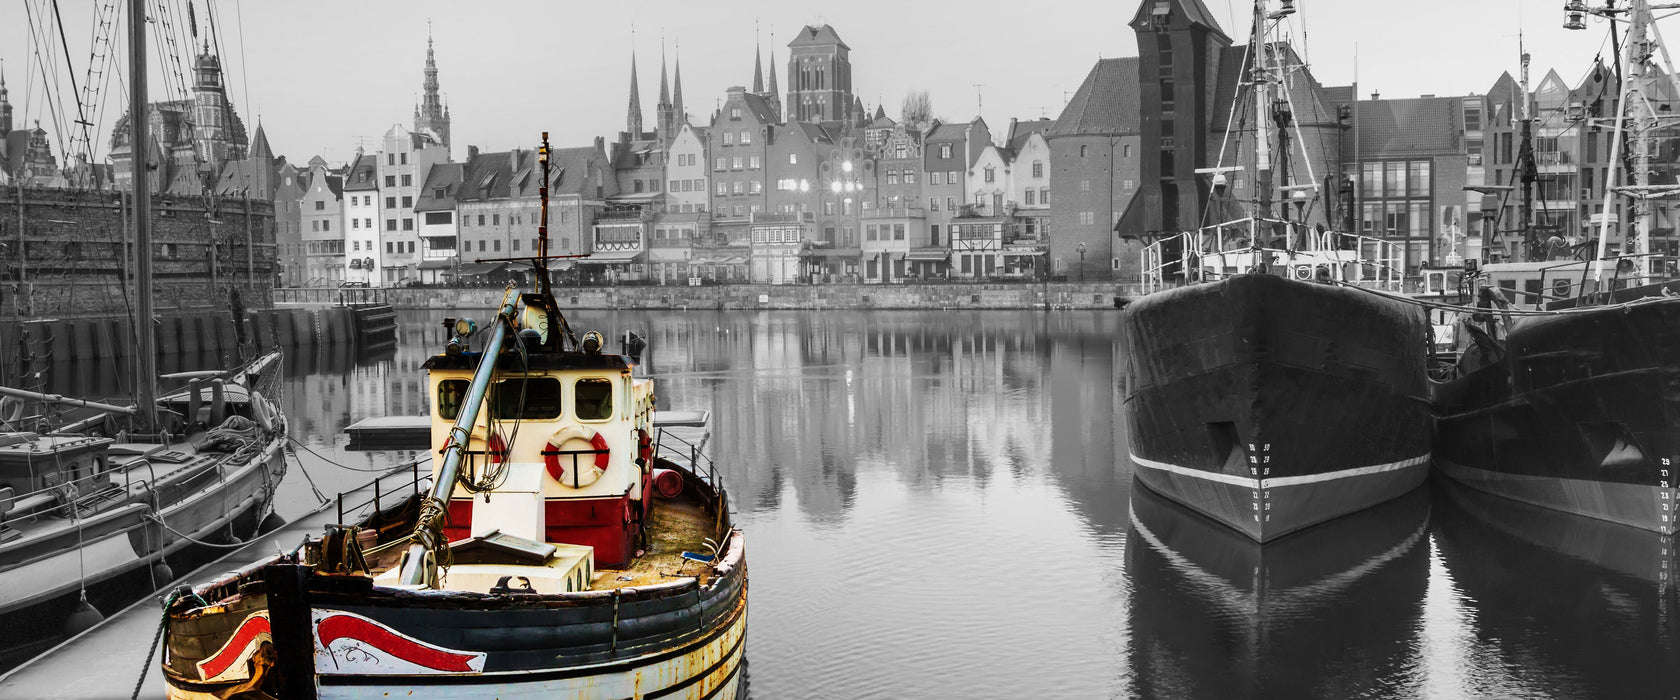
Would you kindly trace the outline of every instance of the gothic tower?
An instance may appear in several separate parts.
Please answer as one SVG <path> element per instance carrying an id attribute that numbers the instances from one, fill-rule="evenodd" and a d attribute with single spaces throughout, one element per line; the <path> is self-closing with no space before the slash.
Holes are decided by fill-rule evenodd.
<path id="1" fill-rule="evenodd" d="M 1218 104 L 1228 104 L 1229 97 L 1216 94 L 1221 61 L 1234 59 L 1241 54 L 1228 51 L 1232 44 L 1201 0 L 1144 0 L 1131 22 L 1139 48 L 1139 91 L 1141 104 L 1140 143 L 1140 196 L 1160 202 L 1160 229 L 1174 231 L 1201 225 L 1201 210 L 1208 197 L 1211 182 L 1194 171 L 1213 161 L 1207 125 L 1215 122 Z"/>
<path id="2" fill-rule="evenodd" d="M 791 121 L 838 122 L 845 119 L 854 102 L 849 48 L 829 25 L 805 26 L 788 45 L 790 50 L 788 76 L 789 80 L 787 120 Z"/>
<path id="3" fill-rule="evenodd" d="M 425 65 L 422 102 L 417 106 L 414 119 L 414 131 L 434 135 L 448 154 L 450 145 L 450 116 L 440 97 L 438 76 L 432 38 L 429 33 L 426 61 Z"/>
<path id="4" fill-rule="evenodd" d="M 219 57 L 211 54 L 207 43 L 202 53 L 198 55 L 195 70 L 194 100 L 192 118 L 195 132 L 193 136 L 196 153 L 201 162 L 210 165 L 219 170 L 221 164 L 231 159 L 243 159 L 243 155 L 232 141 L 231 111 L 227 102 Z"/>
<path id="5" fill-rule="evenodd" d="M 630 84 L 630 90 L 627 113 L 627 129 L 631 139 L 639 139 L 643 131 L 643 118 L 639 95 L 639 86 L 637 76 L 636 59 L 633 51 Z"/>
<path id="6" fill-rule="evenodd" d="M 0 67 L 0 140 L 13 130 L 13 108 L 9 101 L 8 94 L 4 78 L 3 67 Z"/>

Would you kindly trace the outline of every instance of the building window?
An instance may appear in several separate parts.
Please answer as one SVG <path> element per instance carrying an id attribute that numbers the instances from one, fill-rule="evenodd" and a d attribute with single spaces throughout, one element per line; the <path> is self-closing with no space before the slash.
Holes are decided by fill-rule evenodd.
<path id="1" fill-rule="evenodd" d="M 330 220 L 324 220 L 321 222 L 322 226 L 322 231 L 326 232 L 330 232 Z"/>
<path id="2" fill-rule="evenodd" d="M 995 169 L 992 167 L 986 167 L 984 170 L 984 182 L 989 183 L 995 182 Z"/>
<path id="3" fill-rule="evenodd" d="M 1035 206 L 1035 191 L 1029 189 L 1024 192 L 1024 206 Z"/>
<path id="4" fill-rule="evenodd" d="M 479 239 L 477 248 L 479 252 L 485 252 L 486 246 L 486 241 Z"/>
<path id="5" fill-rule="evenodd" d="M 396 209 L 396 197 L 385 197 L 385 208 L 390 209 Z"/>
<path id="6" fill-rule="evenodd" d="M 397 231 L 397 220 L 393 218 L 386 220 L 386 231 Z"/>
<path id="7" fill-rule="evenodd" d="M 352 230 L 359 230 L 360 226 L 360 219 L 351 219 L 352 223 Z"/>
<path id="8" fill-rule="evenodd" d="M 402 186 L 407 187 L 412 186 L 412 174 L 405 174 L 401 176 L 401 180 Z"/>
<path id="9" fill-rule="evenodd" d="M 1043 178 L 1043 165 L 1042 161 L 1034 161 L 1032 165 L 1032 178 Z"/>
<path id="10" fill-rule="evenodd" d="M 893 227 L 893 240 L 900 241 L 905 240 L 906 226 L 901 223 L 896 223 L 892 225 Z"/>
<path id="11" fill-rule="evenodd" d="M 731 168 L 737 170 L 743 168 L 743 158 L 739 156 L 736 156 L 731 158 Z"/>
<path id="12" fill-rule="evenodd" d="M 394 166 L 395 164 L 395 153 L 391 153 L 387 155 L 387 164 Z"/>
<path id="13" fill-rule="evenodd" d="M 726 145 L 733 145 L 735 142 L 735 132 L 725 132 L 723 136 L 723 143 Z"/>
<path id="14" fill-rule="evenodd" d="M 639 179 L 633 180 L 633 192 L 638 193 L 643 192 L 643 181 Z"/>
<path id="15" fill-rule="evenodd" d="M 956 197 L 946 197 L 945 204 L 947 211 L 957 211 Z"/>
<path id="16" fill-rule="evenodd" d="M 939 198 L 935 197 L 929 197 L 929 211 L 940 211 Z"/>
<path id="17" fill-rule="evenodd" d="M 733 120 L 739 120 L 741 117 L 741 111 L 739 107 L 732 107 L 730 111 L 730 118 Z"/>
<path id="18" fill-rule="evenodd" d="M 1090 180 L 1081 180 L 1080 185 L 1080 192 L 1090 192 Z"/>
<path id="19" fill-rule="evenodd" d="M 389 175 L 385 177 L 385 187 L 396 187 L 396 180 L 395 176 Z"/>
<path id="20" fill-rule="evenodd" d="M 1094 212 L 1088 211 L 1079 212 L 1079 224 L 1084 225 L 1094 225 Z"/>
<path id="21" fill-rule="evenodd" d="M 896 185 L 900 183 L 899 172 L 895 170 L 887 171 L 887 184 L 892 185 Z"/>
<path id="22" fill-rule="evenodd" d="M 751 180 L 751 193 L 756 194 L 761 193 L 763 189 L 761 180 Z"/>
<path id="23" fill-rule="evenodd" d="M 757 169 L 761 167 L 760 157 L 755 155 L 749 157 L 749 168 L 753 169 Z"/>
<path id="24" fill-rule="evenodd" d="M 934 185 L 938 185 L 942 184 L 942 171 L 932 171 L 930 174 L 930 184 Z"/>
<path id="25" fill-rule="evenodd" d="M 1079 157 L 1084 158 L 1087 156 L 1087 151 L 1088 147 L 1084 145 L 1081 145 L 1079 151 Z"/>
<path id="26" fill-rule="evenodd" d="M 915 171 L 911 169 L 906 169 L 904 172 L 904 184 L 915 184 L 917 180 Z"/>
<path id="27" fill-rule="evenodd" d="M 744 187 L 745 183 L 741 181 L 737 181 L 730 183 L 732 194 L 744 194 Z"/>
<path id="28" fill-rule="evenodd" d="M 385 250 L 386 254 L 394 254 L 394 246 L 393 242 L 386 242 L 385 246 Z"/>
<path id="29" fill-rule="evenodd" d="M 669 180 L 668 186 L 670 191 L 681 191 L 682 188 L 678 180 Z"/>
<path id="30" fill-rule="evenodd" d="M 720 181 L 716 183 L 715 191 L 718 196 L 728 195 L 728 184 Z"/>
<path id="31" fill-rule="evenodd" d="M 1122 148 L 1122 153 L 1123 157 L 1128 158 L 1132 157 L 1132 145 L 1124 145 Z"/>
<path id="32" fill-rule="evenodd" d="M 1426 161 L 1414 161 L 1408 163 L 1408 195 L 1412 197 L 1428 197 L 1430 193 L 1430 163 Z"/>
<path id="33" fill-rule="evenodd" d="M 401 198 L 402 202 L 402 208 L 407 209 L 412 207 L 412 196 L 404 196 Z"/>
<path id="34" fill-rule="evenodd" d="M 493 240 L 492 243 L 493 252 L 501 252 L 501 240 Z"/>
<path id="35" fill-rule="evenodd" d="M 751 135 L 750 131 L 742 131 L 740 135 L 739 142 L 744 145 L 751 143 Z"/>
<path id="36" fill-rule="evenodd" d="M 500 214 L 492 214 L 492 222 L 491 222 L 493 226 L 500 226 Z"/>
<path id="37" fill-rule="evenodd" d="M 413 231 L 413 218 L 402 218 L 402 230 L 407 231 Z"/>
<path id="38" fill-rule="evenodd" d="M 790 153 L 788 159 L 789 164 L 798 164 L 798 157 L 797 153 Z"/>
<path id="39" fill-rule="evenodd" d="M 874 241 L 878 240 L 878 226 L 873 224 L 865 225 L 865 241 Z"/>
<path id="40" fill-rule="evenodd" d="M 521 239 L 511 239 L 511 252 L 520 252 L 522 243 Z"/>
<path id="41" fill-rule="evenodd" d="M 952 148 L 950 144 L 941 144 L 939 150 L 939 157 L 942 159 L 948 159 L 952 157 Z"/>
<path id="42" fill-rule="evenodd" d="M 724 171 L 727 167 L 727 161 L 725 157 L 717 157 L 715 160 L 715 164 L 714 169 L 717 171 Z"/>
<path id="43" fill-rule="evenodd" d="M 311 221 L 312 226 L 311 227 L 312 232 L 320 232 L 320 226 L 319 228 L 320 221 Z"/>

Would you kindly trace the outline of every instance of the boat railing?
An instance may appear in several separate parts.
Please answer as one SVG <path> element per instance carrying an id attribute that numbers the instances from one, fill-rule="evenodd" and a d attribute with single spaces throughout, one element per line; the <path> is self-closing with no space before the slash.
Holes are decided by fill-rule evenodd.
<path id="1" fill-rule="evenodd" d="M 1165 237 L 1146 245 L 1139 256 L 1145 293 L 1239 274 L 1266 272 L 1308 281 L 1318 277 L 1322 265 L 1332 281 L 1397 293 L 1404 288 L 1403 247 L 1397 242 L 1350 233 L 1307 230 L 1292 222 L 1263 219 L 1240 219 Z M 1263 242 L 1261 225 L 1281 229 L 1284 234 Z"/>
<path id="2" fill-rule="evenodd" d="M 112 482 L 111 473 L 134 468 L 135 462 L 123 467 L 112 467 L 20 495 L 0 496 L 0 526 L 31 520 L 71 517 L 123 494 L 124 487 Z M 150 489 L 150 481 L 141 481 L 137 486 Z M 152 469 L 151 461 L 142 459 L 137 461 Z M 155 470 L 151 479 L 155 482 Z M 0 492 L 9 491 L 9 486 Z"/>
<path id="3" fill-rule="evenodd" d="M 356 488 L 348 492 L 337 492 L 335 499 L 335 505 L 337 518 L 336 522 L 342 525 L 346 523 L 346 513 L 354 513 L 371 504 L 376 512 L 383 512 L 383 499 L 396 494 L 384 494 L 382 483 L 386 474 L 382 475 L 371 480 L 371 483 Z M 408 465 L 412 474 L 409 486 L 412 493 L 402 496 L 406 498 L 425 492 L 421 487 L 422 482 L 431 480 L 429 470 L 423 479 L 419 465 L 422 460 L 413 460 Z M 346 496 L 368 491 L 368 485 L 371 485 L 371 494 L 364 500 L 351 504 L 346 503 Z"/>
<path id="4" fill-rule="evenodd" d="M 669 428 L 660 426 L 656 437 L 655 452 L 657 456 L 686 469 L 715 489 L 719 486 L 717 479 L 715 462 L 705 451 L 705 447 L 710 437 L 710 431 L 702 433 L 698 439 L 692 440 L 686 439 Z"/>

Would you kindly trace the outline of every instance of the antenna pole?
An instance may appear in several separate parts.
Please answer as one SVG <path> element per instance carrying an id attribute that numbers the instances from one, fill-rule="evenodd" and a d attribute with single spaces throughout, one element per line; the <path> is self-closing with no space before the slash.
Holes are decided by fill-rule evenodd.
<path id="1" fill-rule="evenodd" d="M 546 296 L 551 296 L 550 281 L 547 266 L 547 260 L 549 247 L 548 224 L 549 188 L 549 166 L 550 152 L 548 132 L 544 131 L 538 153 L 540 172 L 539 194 L 540 198 L 540 214 L 538 236 L 538 248 L 536 261 L 540 294 Z"/>
<path id="2" fill-rule="evenodd" d="M 153 324 L 152 249 L 149 222 L 152 204 L 146 154 L 148 141 L 146 50 L 146 0 L 130 0 L 129 15 L 130 79 L 131 84 L 129 112 L 134 253 L 136 264 L 137 312 L 134 321 L 138 348 L 137 404 L 142 430 L 151 431 L 158 429 L 156 398 L 157 365 Z"/>
<path id="3" fill-rule="evenodd" d="M 1519 34 L 1519 50 L 1521 54 L 1521 82 L 1522 98 L 1521 121 L 1521 138 L 1516 167 L 1522 186 L 1522 196 L 1519 209 L 1519 225 L 1523 233 L 1527 256 L 1530 261 L 1539 261 L 1543 256 L 1541 243 L 1532 225 L 1533 201 L 1533 188 L 1538 176 L 1532 137 L 1533 118 L 1531 110 L 1532 96 L 1529 83 L 1530 56 L 1522 46 L 1522 40 Z"/>

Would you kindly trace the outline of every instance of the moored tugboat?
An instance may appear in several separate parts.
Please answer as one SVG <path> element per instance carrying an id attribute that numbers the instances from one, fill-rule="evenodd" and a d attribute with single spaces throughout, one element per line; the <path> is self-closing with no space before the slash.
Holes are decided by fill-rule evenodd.
<path id="1" fill-rule="evenodd" d="M 1221 151 L 1221 158 L 1251 160 L 1252 206 L 1244 212 L 1225 163 L 1207 170 L 1213 177 L 1207 209 L 1215 223 L 1152 243 L 1143 250 L 1141 266 L 1147 292 L 1124 311 L 1122 344 L 1127 358 L 1126 416 L 1132 462 L 1140 483 L 1261 543 L 1395 498 L 1415 488 L 1426 478 L 1430 452 L 1426 365 L 1429 336 L 1423 311 L 1400 297 L 1402 258 L 1394 242 L 1327 230 L 1311 218 L 1322 187 L 1311 174 L 1291 185 L 1290 158 L 1303 144 L 1290 93 L 1300 61 L 1283 37 L 1281 21 L 1295 10 L 1289 2 L 1273 13 L 1257 0 L 1251 42 L 1244 61 L 1236 103 L 1243 112 L 1227 126 L 1235 132 L 1245 118 L 1270 126 L 1228 136 L 1238 147 Z M 1233 149 L 1254 155 L 1226 156 Z"/>
<path id="2" fill-rule="evenodd" d="M 258 565 L 176 594 L 166 607 L 164 671 L 171 698 L 598 697 L 733 698 L 743 682 L 747 584 L 743 535 L 731 524 L 727 494 L 709 470 L 660 457 L 652 380 L 633 375 L 638 357 L 605 353 L 600 333 L 574 335 L 547 287 L 546 183 L 536 266 L 539 292 L 518 295 L 510 288 L 486 333 L 461 319 L 446 350 L 425 362 L 432 403 L 433 483 L 429 491 L 356 524 L 341 526 Z M 547 135 L 538 155 L 547 181 Z M 482 337 L 482 351 L 469 349 L 474 337 Z"/>

